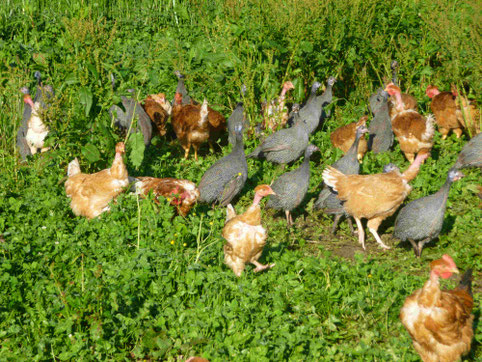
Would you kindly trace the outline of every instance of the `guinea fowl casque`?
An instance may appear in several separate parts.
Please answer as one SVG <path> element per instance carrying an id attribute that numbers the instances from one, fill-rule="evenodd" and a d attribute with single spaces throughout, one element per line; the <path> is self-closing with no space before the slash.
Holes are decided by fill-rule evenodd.
<path id="1" fill-rule="evenodd" d="M 156 198 L 157 203 L 159 196 L 163 196 L 169 201 L 171 205 L 175 206 L 179 214 L 180 215 L 185 217 L 192 207 L 193 207 L 200 195 L 199 191 L 194 183 L 189 180 L 170 178 L 138 177 L 136 177 L 135 189 L 138 194 L 146 195 L 152 191 Z"/>
<path id="2" fill-rule="evenodd" d="M 166 133 L 166 123 L 172 111 L 172 105 L 167 101 L 164 93 L 160 93 L 158 94 L 153 94 L 148 96 L 144 102 L 143 107 L 145 111 L 148 115 L 156 127 L 160 136 L 164 136 Z"/>
<path id="3" fill-rule="evenodd" d="M 410 162 L 413 162 L 416 154 L 421 153 L 428 153 L 433 145 L 434 130 L 432 120 L 432 116 L 427 117 L 427 119 L 414 110 L 407 108 L 404 104 L 400 94 L 400 89 L 391 82 L 385 90 L 396 99 L 396 106 L 393 111 L 391 118 L 393 131 L 399 142 L 400 148 Z"/>
<path id="4" fill-rule="evenodd" d="M 351 147 L 355 140 L 357 132 L 358 126 L 365 125 L 368 118 L 368 116 L 362 116 L 358 122 L 353 122 L 347 125 L 340 127 L 330 134 L 330 138 L 331 142 L 335 148 L 341 149 L 346 154 Z M 367 150 L 367 142 L 365 137 L 361 137 L 358 143 L 357 158 L 360 163 Z"/>
<path id="5" fill-rule="evenodd" d="M 310 158 L 313 153 L 319 150 L 315 145 L 308 145 L 305 151 L 304 160 L 301 166 L 294 170 L 284 174 L 275 180 L 271 186 L 276 195 L 271 196 L 267 204 L 267 208 L 272 208 L 278 210 L 283 210 L 285 213 L 288 227 L 294 223 L 290 211 L 299 206 L 306 194 L 309 186 L 310 176 Z"/>
<path id="6" fill-rule="evenodd" d="M 428 154 L 419 154 L 411 166 L 404 173 L 400 173 L 397 167 L 392 167 L 391 171 L 380 174 L 364 175 L 346 175 L 332 167 L 328 166 L 323 172 L 323 179 L 325 184 L 333 188 L 338 194 L 338 198 L 343 202 L 343 206 L 347 213 L 355 219 L 358 229 L 358 239 L 364 250 L 365 248 L 365 235 L 361 221 L 362 217 L 368 219 L 367 226 L 380 246 L 385 249 L 391 248 L 384 244 L 377 232 L 379 226 L 384 219 L 394 214 L 403 201 L 412 190 L 408 182 L 414 179 L 418 173 L 421 164 L 428 156 Z"/>
<path id="7" fill-rule="evenodd" d="M 266 229 L 261 225 L 261 210 L 259 204 L 260 200 L 266 196 L 275 194 L 269 185 L 260 185 L 255 188 L 255 196 L 252 204 L 243 214 L 237 215 L 230 203 L 227 208 L 227 218 L 222 233 L 227 242 L 224 246 L 224 259 L 226 264 L 232 269 L 236 276 L 240 277 L 247 263 L 253 263 L 256 267 L 253 272 L 258 272 L 273 267 L 275 264 L 265 265 L 258 262 L 263 250 L 267 237 Z"/>
<path id="8" fill-rule="evenodd" d="M 67 196 L 71 198 L 71 207 L 74 214 L 78 216 L 84 216 L 90 219 L 96 217 L 105 211 L 109 210 L 109 202 L 119 195 L 129 183 L 127 169 L 123 161 L 122 155 L 125 153 L 125 144 L 121 142 L 116 145 L 116 152 L 114 160 L 111 167 L 93 174 L 87 174 L 81 173 L 79 162 L 76 158 L 68 164 L 68 179 L 65 184 L 65 189 Z"/>
<path id="9" fill-rule="evenodd" d="M 334 222 L 331 233 L 335 234 L 337 226 L 342 216 L 346 216 L 351 230 L 353 233 L 353 228 L 351 219 L 344 209 L 342 203 L 335 192 L 325 184 L 314 205 L 315 209 L 324 209 L 325 214 L 331 214 L 335 215 Z M 360 165 L 357 159 L 358 147 L 359 143 L 363 136 L 368 130 L 364 124 L 360 124 L 356 129 L 355 139 L 347 153 L 340 159 L 331 166 L 346 175 L 359 174 Z"/>
<path id="10" fill-rule="evenodd" d="M 286 125 L 289 115 L 285 103 L 286 94 L 289 90 L 294 89 L 294 87 L 291 81 L 286 81 L 283 85 L 281 93 L 279 97 L 274 99 L 270 101 L 265 101 L 262 106 L 262 110 L 261 111 L 263 116 L 262 129 L 268 129 L 271 131 L 276 131 L 282 128 Z"/>
<path id="11" fill-rule="evenodd" d="M 434 194 L 412 201 L 403 207 L 398 214 L 395 223 L 393 236 L 402 241 L 408 240 L 412 245 L 416 256 L 420 257 L 425 244 L 438 237 L 442 229 L 448 196 L 451 184 L 465 176 L 461 172 L 451 169 L 448 173 L 446 181 L 439 191 Z"/>
<path id="12" fill-rule="evenodd" d="M 417 290 L 406 299 L 400 313 L 400 319 L 412 338 L 414 348 L 424 362 L 452 362 L 458 360 L 470 351 L 473 334 L 473 325 L 474 316 L 471 312 L 474 304 L 471 288 L 472 276 L 472 269 L 468 269 L 461 278 L 459 285 L 453 290 L 445 291 L 440 289 L 439 278 L 447 279 L 451 277 L 453 273 L 459 273 L 455 263 L 449 255 L 445 254 L 441 259 L 430 262 L 430 278 L 421 289 Z"/>
<path id="13" fill-rule="evenodd" d="M 471 168 L 475 167 L 482 168 L 482 133 L 480 133 L 475 136 L 466 144 L 464 146 L 460 153 L 454 166 L 456 169 L 467 168 Z"/>
<path id="14" fill-rule="evenodd" d="M 246 158 L 244 150 L 242 127 L 238 126 L 235 130 L 236 140 L 235 144 L 230 154 L 222 158 L 212 165 L 203 175 L 198 187 L 200 192 L 200 196 L 199 201 L 207 203 L 214 203 L 218 202 L 221 206 L 225 206 L 230 203 L 233 198 L 242 190 L 247 179 L 248 173 Z"/>
<path id="15" fill-rule="evenodd" d="M 321 122 L 328 116 L 324 111 L 324 107 L 328 105 L 332 102 L 333 95 L 332 92 L 332 88 L 336 80 L 334 77 L 330 77 L 327 81 L 327 86 L 324 93 L 320 96 L 316 96 L 316 91 L 318 88 L 315 89 L 315 94 L 313 97 L 313 89 L 318 83 L 316 82 L 312 87 L 311 94 L 305 106 L 301 108 L 299 112 L 300 118 L 305 121 L 308 134 L 312 134 L 318 127 Z"/>
<path id="16" fill-rule="evenodd" d="M 297 120 L 294 126 L 290 128 L 280 130 L 270 135 L 252 152 L 246 157 L 251 158 L 260 158 L 264 157 L 268 161 L 280 164 L 286 164 L 296 160 L 302 155 L 309 143 L 309 136 L 306 129 L 306 122 L 296 115 Z"/>
<path id="17" fill-rule="evenodd" d="M 392 146 L 394 138 L 391 122 L 388 109 L 388 93 L 381 89 L 378 89 L 377 93 L 371 96 L 369 100 L 370 108 L 375 117 L 370 121 L 369 130 L 369 138 L 367 146 L 374 154 L 376 154 L 388 151 Z"/>

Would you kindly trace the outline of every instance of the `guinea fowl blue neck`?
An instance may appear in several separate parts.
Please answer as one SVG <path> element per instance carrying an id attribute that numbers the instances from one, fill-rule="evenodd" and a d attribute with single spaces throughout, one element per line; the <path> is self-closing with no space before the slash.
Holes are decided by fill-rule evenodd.
<path id="1" fill-rule="evenodd" d="M 445 182 L 436 194 L 440 194 L 444 195 L 445 200 L 448 196 L 449 191 L 451 186 L 453 182 L 458 180 L 465 176 L 463 173 L 454 169 L 450 169 Z"/>
<path id="2" fill-rule="evenodd" d="M 355 140 L 349 150 L 347 151 L 346 156 L 352 158 L 357 159 L 357 155 L 359 142 L 361 138 L 364 134 L 368 132 L 368 129 L 363 125 L 358 127 L 357 126 Z"/>

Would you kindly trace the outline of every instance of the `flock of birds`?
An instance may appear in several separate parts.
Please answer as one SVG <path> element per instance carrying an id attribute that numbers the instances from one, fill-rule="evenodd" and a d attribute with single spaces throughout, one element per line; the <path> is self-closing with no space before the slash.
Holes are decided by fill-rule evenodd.
<path id="1" fill-rule="evenodd" d="M 239 278 L 248 263 L 254 264 L 256 272 L 271 268 L 274 264 L 263 265 L 259 262 L 268 234 L 262 223 L 260 199 L 269 197 L 266 207 L 284 211 L 288 228 L 293 224 L 292 211 L 300 205 L 307 193 L 310 177 L 310 155 L 320 150 L 308 140 L 328 114 L 325 107 L 331 103 L 335 78 L 330 77 L 322 95 L 317 94 L 321 84 L 316 82 L 312 85 L 310 94 L 303 107 L 295 103 L 289 113 L 285 102 L 287 93 L 294 85 L 286 81 L 279 97 L 262 105 L 263 122 L 251 127 L 245 116 L 243 102 L 239 101 L 228 120 L 208 106 L 207 99 L 199 104 L 188 95 L 181 73 L 177 72 L 178 84 L 172 105 L 163 93 L 151 95 L 141 104 L 132 98 L 122 97 L 123 109 L 114 104 L 110 110 L 119 127 L 143 132 L 144 142 L 148 145 L 155 130 L 162 137 L 169 133 L 168 120 L 188 159 L 191 147 L 197 160 L 200 146 L 208 141 L 210 148 L 227 133 L 233 151 L 216 162 L 205 172 L 197 186 L 191 181 L 172 178 L 130 177 L 123 159 L 125 147 L 121 141 L 116 146 L 112 167 L 93 174 L 82 173 L 77 158 L 69 163 L 65 188 L 74 215 L 95 218 L 109 209 L 109 203 L 128 188 L 143 196 L 152 191 L 158 203 L 162 196 L 175 207 L 180 215 L 185 216 L 197 201 L 226 207 L 227 216 L 222 235 L 226 241 L 224 248 L 225 262 Z M 425 92 L 431 99 L 432 115 L 425 117 L 419 113 L 416 99 L 400 91 L 397 78 L 397 62 L 392 62 L 392 81 L 369 98 L 369 103 L 373 116 L 367 128 L 368 116 L 334 131 L 330 136 L 333 146 L 341 149 L 346 155 L 323 170 L 324 185 L 313 207 L 334 215 L 333 235 L 342 216 L 346 218 L 353 233 L 352 217 L 356 222 L 359 243 L 365 250 L 365 234 L 361 219 L 367 219 L 367 228 L 382 248 L 389 249 L 377 232 L 382 221 L 396 212 L 411 190 L 409 182 L 415 178 L 422 164 L 429 157 L 433 142 L 435 121 L 444 139 L 451 130 L 460 138 L 468 120 L 479 117 L 477 106 L 455 91 L 443 92 L 430 85 Z M 447 278 L 458 271 L 451 257 L 445 254 L 441 259 L 431 263 L 430 278 L 424 286 L 407 299 L 400 315 L 402 322 L 411 335 L 416 349 L 424 361 L 452 361 L 469 351 L 473 334 L 472 323 L 471 269 L 466 271 L 458 288 L 451 291 L 440 291 L 438 277 Z M 465 145 L 447 176 L 446 182 L 437 193 L 410 202 L 401 209 L 395 221 L 394 237 L 412 244 L 416 256 L 420 257 L 424 245 L 438 236 L 441 231 L 450 184 L 464 176 L 460 169 L 468 167 L 482 167 L 482 137 L 479 133 Z M 17 136 L 18 148 L 22 157 L 49 150 L 43 143 L 49 131 L 43 112 L 53 94 L 52 88 L 43 84 L 37 71 L 38 90 L 33 101 L 27 88 L 23 88 L 25 106 L 23 121 Z M 248 177 L 247 158 L 263 159 L 283 166 L 296 160 L 304 154 L 304 161 L 299 167 L 278 177 L 271 185 L 256 186 L 253 203 L 241 214 L 236 214 L 231 202 L 242 190 Z M 395 164 L 387 164 L 379 174 L 359 175 L 360 163 L 368 149 L 376 154 L 390 150 L 395 136 L 411 165 L 402 173 Z M 256 148 L 246 156 L 243 139 L 245 133 L 263 139 Z M 133 128 L 131 123 L 136 113 L 138 120 Z"/>

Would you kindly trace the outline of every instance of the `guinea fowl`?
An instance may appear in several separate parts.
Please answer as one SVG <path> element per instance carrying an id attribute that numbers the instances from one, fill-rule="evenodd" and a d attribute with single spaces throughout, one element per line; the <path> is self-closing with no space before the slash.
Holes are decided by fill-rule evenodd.
<path id="1" fill-rule="evenodd" d="M 333 227 L 331 233 L 335 234 L 337 226 L 342 216 L 346 216 L 351 230 L 353 233 L 353 227 L 351 219 L 344 209 L 341 201 L 338 199 L 337 194 L 334 190 L 325 184 L 314 205 L 315 209 L 324 209 L 325 214 L 331 214 L 335 215 Z M 357 152 L 359 143 L 364 134 L 369 131 L 363 123 L 356 128 L 356 134 L 354 142 L 346 154 L 331 166 L 346 175 L 355 174 L 359 174 L 359 163 L 357 157 Z"/>
<path id="2" fill-rule="evenodd" d="M 305 150 L 309 143 L 309 136 L 306 127 L 306 122 L 299 117 L 293 127 L 280 130 L 270 135 L 252 152 L 246 157 L 251 158 L 260 158 L 264 157 L 268 161 L 280 164 L 286 164 L 299 158 Z"/>
<path id="3" fill-rule="evenodd" d="M 340 148 L 345 154 L 350 149 L 352 145 L 355 140 L 358 127 L 365 124 L 368 119 L 368 116 L 362 116 L 358 122 L 353 122 L 347 125 L 340 127 L 330 134 L 330 138 L 331 142 L 335 148 Z M 365 137 L 360 138 L 358 144 L 357 157 L 360 163 L 367 150 L 367 142 Z"/>
<path id="4" fill-rule="evenodd" d="M 275 180 L 271 186 L 275 194 L 271 196 L 267 204 L 267 208 L 272 208 L 278 210 L 284 210 L 288 227 L 294 223 L 290 212 L 301 203 L 307 192 L 309 186 L 310 174 L 310 158 L 314 151 L 320 151 L 316 146 L 309 144 L 305 151 L 304 160 L 301 166 L 294 170 L 281 175 L 278 179 Z"/>
<path id="5" fill-rule="evenodd" d="M 178 85 L 177 83 L 176 93 L 180 93 L 182 96 L 182 105 L 186 105 L 191 104 L 196 105 L 199 103 L 190 98 L 184 83 L 184 79 L 185 75 L 181 74 L 179 70 L 174 71 L 174 72 L 178 79 Z M 171 103 L 174 103 L 174 99 L 173 102 Z"/>
<path id="6" fill-rule="evenodd" d="M 323 119 L 327 117 L 327 114 L 325 113 L 323 108 L 332 102 L 332 88 L 336 80 L 334 77 L 329 77 L 327 82 L 327 86 L 324 93 L 321 95 L 312 97 L 313 93 L 313 88 L 309 99 L 304 107 L 300 109 L 299 113 L 301 118 L 306 122 L 306 127 L 308 134 L 313 133 L 318 127 L 318 126 Z"/>
<path id="7" fill-rule="evenodd" d="M 261 225 L 261 210 L 259 204 L 262 197 L 275 194 L 269 185 L 260 185 L 255 188 L 255 196 L 252 204 L 243 214 L 237 215 L 230 203 L 227 208 L 227 218 L 222 233 L 227 242 L 224 246 L 224 259 L 226 264 L 232 269 L 236 276 L 241 276 L 247 262 L 256 265 L 255 273 L 273 267 L 275 264 L 265 265 L 258 262 L 263 250 L 267 237 L 266 229 Z"/>
<path id="8" fill-rule="evenodd" d="M 151 119 L 142 106 L 135 98 L 135 89 L 129 89 L 128 91 L 131 97 L 121 96 L 121 100 L 124 110 L 117 105 L 114 105 L 109 108 L 109 113 L 114 120 L 114 124 L 121 129 L 127 132 L 129 130 L 131 123 L 137 115 L 138 119 L 135 127 L 131 132 L 142 132 L 145 146 L 149 146 L 152 138 L 152 126 Z M 115 84 L 115 79 L 113 79 L 113 83 Z"/>
<path id="9" fill-rule="evenodd" d="M 246 118 L 244 112 L 244 102 L 240 100 L 237 104 L 231 115 L 227 120 L 228 136 L 228 142 L 233 145 L 236 139 L 234 131 L 237 125 L 242 127 L 242 132 L 249 127 L 249 123 Z M 243 98 L 246 91 L 246 87 L 244 84 L 241 88 L 241 100 Z"/>
<path id="10" fill-rule="evenodd" d="M 398 69 L 399 65 L 397 61 L 398 60 L 393 60 L 390 65 L 392 72 L 392 83 L 393 83 L 398 86 L 399 86 L 398 81 Z"/>
<path id="11" fill-rule="evenodd" d="M 221 206 L 225 206 L 230 203 L 233 198 L 241 191 L 246 181 L 248 173 L 246 158 L 244 151 L 243 135 L 241 126 L 235 127 L 236 142 L 231 153 L 219 160 L 208 169 L 203 175 L 198 187 L 200 192 L 200 196 L 199 201 L 209 203 L 213 203 L 218 202 Z"/>
<path id="12" fill-rule="evenodd" d="M 371 96 L 369 100 L 370 108 L 374 116 L 368 128 L 369 132 L 368 148 L 375 154 L 388 151 L 392 146 L 394 137 L 388 109 L 388 93 L 382 89 L 378 89 L 377 93 Z"/>
<path id="13" fill-rule="evenodd" d="M 45 86 L 42 84 L 40 72 L 36 71 L 34 75 L 37 80 L 37 89 L 34 101 L 31 97 L 29 90 L 25 87 L 20 90 L 24 94 L 23 99 L 25 105 L 21 125 L 17 133 L 17 146 L 22 160 L 25 160 L 27 156 L 32 155 L 38 152 L 46 152 L 49 148 L 44 146 L 44 141 L 49 131 L 47 126 L 42 119 L 48 106 L 46 102 L 47 100 L 52 98 L 54 94 L 53 89 L 50 85 Z"/>
<path id="14" fill-rule="evenodd" d="M 379 226 L 384 219 L 394 214 L 397 209 L 410 192 L 411 188 L 407 183 L 415 178 L 419 171 L 420 165 L 428 156 L 428 154 L 419 154 L 411 166 L 404 173 L 400 173 L 399 168 L 391 166 L 392 170 L 388 169 L 384 169 L 385 173 L 368 175 L 346 175 L 332 167 L 328 166 L 323 172 L 323 179 L 326 185 L 331 186 L 338 194 L 338 198 L 343 202 L 343 207 L 349 215 L 353 216 L 357 224 L 358 230 L 358 239 L 364 250 L 365 248 L 365 235 L 361 222 L 361 218 L 368 219 L 367 226 L 380 246 L 385 249 L 391 248 L 384 244 L 377 232 Z"/>
<path id="15" fill-rule="evenodd" d="M 393 236 L 402 241 L 408 240 L 412 245 L 416 256 L 420 257 L 425 244 L 438 237 L 442 229 L 447 200 L 451 184 L 465 176 L 461 172 L 451 168 L 448 173 L 445 184 L 436 193 L 413 201 L 409 203 L 401 209 L 396 219 Z"/>
<path id="16" fill-rule="evenodd" d="M 458 169 L 465 168 L 471 168 L 475 167 L 482 168 L 482 133 L 480 133 L 475 136 L 466 144 L 464 146 L 460 153 L 454 166 L 454 168 Z"/>

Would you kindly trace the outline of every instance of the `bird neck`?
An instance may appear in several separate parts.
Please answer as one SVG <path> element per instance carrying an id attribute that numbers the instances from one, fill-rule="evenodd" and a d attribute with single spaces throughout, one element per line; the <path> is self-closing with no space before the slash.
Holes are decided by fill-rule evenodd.
<path id="1" fill-rule="evenodd" d="M 356 132 L 356 135 L 355 140 L 350 148 L 347 153 L 347 155 L 356 155 L 358 151 L 358 147 L 361 136 L 362 138 L 363 133 Z"/>
<path id="2" fill-rule="evenodd" d="M 430 278 L 425 284 L 422 289 L 422 292 L 420 296 L 420 304 L 426 307 L 433 306 L 439 299 L 441 294 L 439 280 L 439 276 L 433 269 L 430 274 Z"/>
<path id="3" fill-rule="evenodd" d="M 259 203 L 261 200 L 263 196 L 258 193 L 255 193 L 255 194 L 252 205 L 250 206 L 254 207 L 259 205 Z"/>

